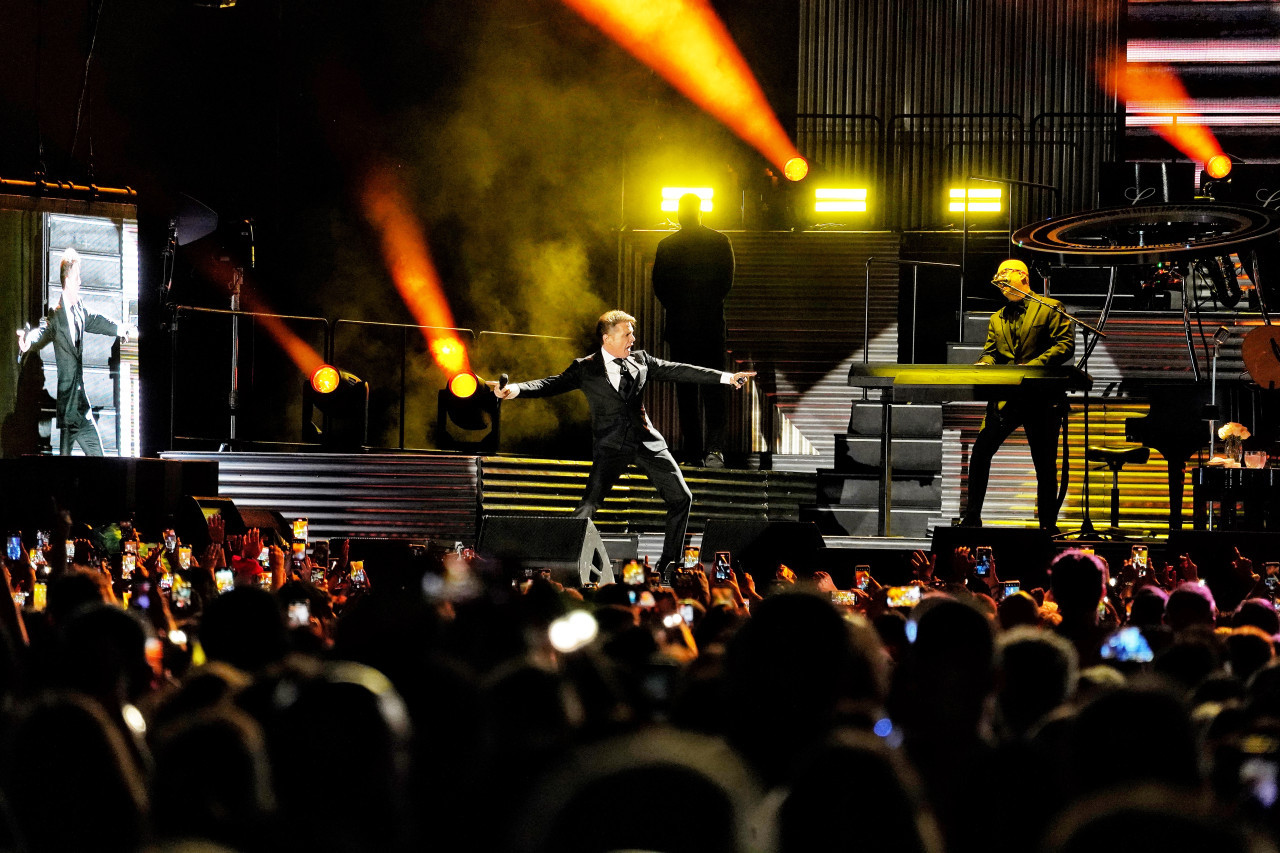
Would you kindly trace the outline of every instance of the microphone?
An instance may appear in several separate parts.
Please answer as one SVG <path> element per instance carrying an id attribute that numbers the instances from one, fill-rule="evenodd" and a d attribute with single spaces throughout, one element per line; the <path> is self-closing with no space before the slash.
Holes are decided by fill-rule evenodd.
<path id="1" fill-rule="evenodd" d="M 499 390 L 503 389 L 507 386 L 509 379 L 508 373 L 502 373 L 499 379 L 498 386 Z"/>

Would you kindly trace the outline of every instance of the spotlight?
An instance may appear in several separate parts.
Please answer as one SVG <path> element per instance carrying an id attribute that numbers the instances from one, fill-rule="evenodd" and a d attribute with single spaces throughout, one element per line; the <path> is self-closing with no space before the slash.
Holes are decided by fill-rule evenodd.
<path id="1" fill-rule="evenodd" d="M 797 156 L 790 159 L 784 164 L 783 173 L 786 178 L 794 183 L 802 180 L 809 174 L 809 163 L 802 157 Z"/>
<path id="2" fill-rule="evenodd" d="M 1224 153 L 1219 153 L 1209 158 L 1205 163 L 1204 169 L 1206 174 L 1215 179 L 1221 179 L 1227 177 L 1230 173 L 1233 165 L 1230 156 Z"/>
<path id="3" fill-rule="evenodd" d="M 438 408 L 436 430 L 436 443 L 439 448 L 475 453 L 497 452 L 499 442 L 499 404 L 495 395 L 474 373 L 463 371 L 452 376 L 438 394 Z"/>
<path id="4" fill-rule="evenodd" d="M 369 384 L 355 375 L 327 364 L 323 364 L 314 370 L 303 388 L 303 429 L 312 439 L 317 437 L 326 449 L 357 449 L 367 444 Z"/>
<path id="5" fill-rule="evenodd" d="M 711 212 L 713 208 L 714 189 L 709 187 L 661 187 L 661 210 L 665 212 L 677 212 L 680 196 L 691 193 L 697 195 L 701 200 L 700 210 L 704 213 Z"/>
<path id="6" fill-rule="evenodd" d="M 967 203 L 967 213 L 984 212 L 1000 212 L 1002 208 L 1001 202 L 1003 189 L 999 188 L 971 188 L 967 190 L 963 188 L 950 188 L 948 212 L 965 212 Z"/>

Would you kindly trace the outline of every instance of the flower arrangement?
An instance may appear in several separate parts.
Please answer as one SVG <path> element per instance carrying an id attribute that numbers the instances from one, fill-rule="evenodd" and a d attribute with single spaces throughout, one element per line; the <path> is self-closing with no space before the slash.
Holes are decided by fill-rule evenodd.
<path id="1" fill-rule="evenodd" d="M 1227 422 L 1217 430 L 1217 434 L 1220 439 L 1236 438 L 1241 441 L 1248 439 L 1251 435 L 1250 431 L 1240 423 L 1232 422 Z"/>

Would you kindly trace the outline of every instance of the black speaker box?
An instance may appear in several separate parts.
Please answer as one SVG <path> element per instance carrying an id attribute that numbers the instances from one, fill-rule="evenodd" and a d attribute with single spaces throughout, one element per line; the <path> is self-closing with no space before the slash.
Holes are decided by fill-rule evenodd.
<path id="1" fill-rule="evenodd" d="M 67 509 L 75 522 L 85 522 L 95 526 L 135 518 L 136 526 L 144 536 L 157 536 L 177 511 L 180 497 L 192 494 L 217 495 L 217 462 L 108 457 L 63 457 L 33 456 L 0 460 L 0 511 L 4 525 L 14 529 L 25 529 L 51 526 L 56 508 Z"/>
<path id="2" fill-rule="evenodd" d="M 1234 609 L 1243 594 L 1238 584 L 1231 583 L 1229 577 L 1230 567 L 1238 549 L 1239 555 L 1252 561 L 1254 573 L 1263 574 L 1263 562 L 1280 562 L 1280 533 L 1256 531 L 1207 531 L 1186 530 L 1171 532 L 1165 546 L 1164 560 L 1175 564 L 1178 556 L 1185 554 L 1196 564 L 1199 574 L 1214 595 L 1220 610 Z"/>
<path id="3" fill-rule="evenodd" d="M 732 560 L 756 578 L 762 580 L 772 579 L 779 564 L 784 563 L 797 572 L 810 572 L 814 566 L 816 553 L 824 544 L 820 531 L 814 522 L 787 521 L 771 521 L 760 519 L 709 519 L 704 529 L 701 551 L 701 561 L 707 566 L 714 565 L 714 556 L 717 552 L 729 551 Z"/>
<path id="4" fill-rule="evenodd" d="M 554 579 L 567 586 L 578 586 L 588 583 L 605 584 L 615 582 L 610 557 L 593 522 L 589 519 L 567 517 L 507 516 L 486 516 L 482 521 L 477 542 L 477 552 L 482 555 L 514 564 L 525 570 L 549 569 Z"/>
<path id="5" fill-rule="evenodd" d="M 999 577 L 1004 580 L 1020 580 L 1023 589 L 1048 588 L 1048 566 L 1056 554 L 1054 540 L 1047 532 L 1040 529 L 951 527 L 938 526 L 934 528 L 931 551 L 942 559 L 942 555 L 949 554 L 957 547 L 964 546 L 972 550 L 978 546 L 991 546 Z"/>

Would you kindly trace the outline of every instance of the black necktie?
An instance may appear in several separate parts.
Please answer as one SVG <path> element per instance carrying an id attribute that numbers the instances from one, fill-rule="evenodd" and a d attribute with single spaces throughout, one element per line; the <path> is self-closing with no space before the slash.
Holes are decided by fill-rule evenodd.
<path id="1" fill-rule="evenodd" d="M 615 358 L 614 363 L 618 365 L 620 376 L 618 388 L 619 393 L 625 398 L 629 397 L 632 386 L 633 379 L 626 365 L 626 360 L 622 358 Z"/>
<path id="2" fill-rule="evenodd" d="M 78 347 L 81 341 L 83 322 L 81 318 L 81 308 L 78 302 L 72 309 L 73 341 L 74 345 Z"/>

